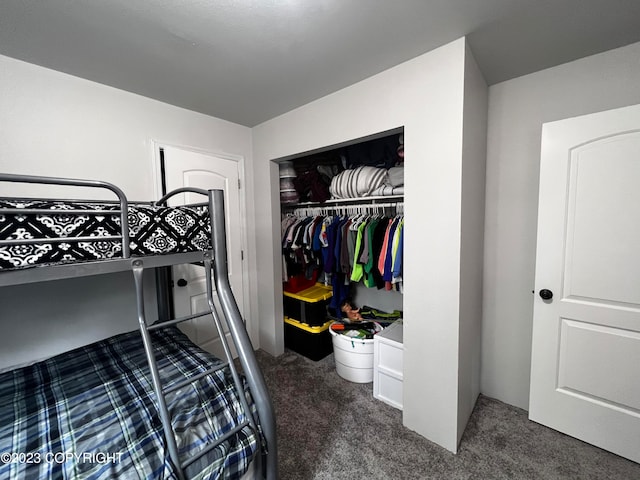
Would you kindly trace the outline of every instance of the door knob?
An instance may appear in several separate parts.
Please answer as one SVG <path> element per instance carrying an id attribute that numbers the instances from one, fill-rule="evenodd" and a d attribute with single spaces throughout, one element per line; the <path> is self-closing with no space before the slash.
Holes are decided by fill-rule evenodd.
<path id="1" fill-rule="evenodd" d="M 186 279 L 181 278 L 177 280 L 177 285 L 180 287 L 185 287 L 188 283 Z"/>
<path id="2" fill-rule="evenodd" d="M 548 300 L 552 299 L 553 295 L 553 292 L 547 289 L 541 289 L 539 293 L 540 297 L 544 300 Z"/>

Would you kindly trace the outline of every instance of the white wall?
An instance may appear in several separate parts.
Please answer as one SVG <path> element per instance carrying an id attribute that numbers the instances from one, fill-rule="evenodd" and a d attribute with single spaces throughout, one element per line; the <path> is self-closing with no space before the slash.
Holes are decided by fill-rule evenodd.
<path id="1" fill-rule="evenodd" d="M 483 305 L 481 390 L 483 394 L 523 408 L 528 409 L 535 258 L 541 127 L 544 122 L 640 103 L 640 42 L 495 85 L 489 89 L 484 286 Z"/>
<path id="2" fill-rule="evenodd" d="M 155 194 L 152 173 L 152 139 L 170 144 L 194 147 L 214 152 L 223 152 L 244 156 L 247 162 L 251 159 L 251 130 L 245 127 L 65 74 L 6 57 L 0 56 L 0 152 L 0 171 L 7 173 L 81 177 L 110 181 L 120 186 L 131 200 L 150 200 Z"/>
<path id="3" fill-rule="evenodd" d="M 465 55 L 465 39 L 456 41 L 269 121 L 254 128 L 254 191 L 256 203 L 255 231 L 257 251 L 259 310 L 261 314 L 261 346 L 274 355 L 283 352 L 280 250 L 278 242 L 279 216 L 277 167 L 273 160 L 337 144 L 403 126 L 405 138 L 405 217 L 410 233 L 405 236 L 404 256 L 412 261 L 405 263 L 404 325 L 405 351 L 404 424 L 454 452 L 457 448 L 458 356 L 458 327 L 460 280 L 460 241 L 462 125 Z"/>
<path id="4" fill-rule="evenodd" d="M 0 370 L 29 363 L 101 339 L 138 328 L 135 287 L 132 274 L 127 272 L 113 274 L 69 279 L 0 288 L 0 326 L 2 333 L 0 337 Z M 157 310 L 155 302 L 154 276 L 152 272 L 145 272 L 144 279 L 147 314 L 152 318 L 157 318 Z"/>
<path id="5" fill-rule="evenodd" d="M 482 294 L 485 186 L 488 87 L 468 47 L 465 56 L 464 108 L 462 160 L 462 190 L 460 276 L 459 365 L 458 376 L 459 380 L 458 405 L 458 442 L 462 436 L 468 419 L 471 415 L 480 391 L 481 350 Z"/>
<path id="6" fill-rule="evenodd" d="M 107 180 L 120 186 L 131 200 L 152 200 L 156 195 L 153 173 L 153 155 L 152 140 L 216 152 L 243 156 L 248 164 L 251 160 L 251 129 L 82 79 L 6 57 L 0 57 L 0 172 Z M 135 305 L 128 300 L 131 289 L 117 274 L 106 279 L 69 282 L 56 285 L 44 283 L 11 288 L 11 298 L 22 307 L 21 311 L 8 313 L 4 308 L 0 309 L 0 327 L 2 331 L 13 330 L 12 337 L 0 337 L 1 365 L 11 361 L 12 355 L 21 362 L 30 356 L 37 358 L 85 343 L 93 336 L 101 338 L 135 328 Z M 42 331 L 33 330 L 32 320 L 42 317 L 43 309 L 32 305 L 39 296 L 51 289 L 72 291 L 62 296 L 70 308 L 56 308 L 47 316 L 49 341 L 49 350 L 42 343 Z M 108 322 L 98 319 L 80 336 L 73 336 L 71 325 L 79 325 L 79 319 L 94 318 L 90 303 L 73 303 L 74 297 L 82 298 L 96 294 L 111 298 L 112 319 Z M 43 190 L 34 187 L 16 188 L 3 183 L 0 187 L 0 195 L 20 194 L 43 195 Z M 85 192 L 86 198 L 95 198 L 95 193 Z"/>

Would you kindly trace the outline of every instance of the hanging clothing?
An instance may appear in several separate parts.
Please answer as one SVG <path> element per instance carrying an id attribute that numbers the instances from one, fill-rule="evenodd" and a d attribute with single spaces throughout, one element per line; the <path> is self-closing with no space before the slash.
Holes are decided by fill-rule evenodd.
<path id="1" fill-rule="evenodd" d="M 403 215 L 391 217 L 358 213 L 351 215 L 317 215 L 303 216 L 287 215 L 283 217 L 281 224 L 283 259 L 283 281 L 297 275 L 303 275 L 309 279 L 321 272 L 325 274 L 325 282 L 331 284 L 335 292 L 330 305 L 339 311 L 340 305 L 349 297 L 349 286 L 351 282 L 361 282 L 369 288 L 402 290 L 403 241 L 404 225 Z"/>

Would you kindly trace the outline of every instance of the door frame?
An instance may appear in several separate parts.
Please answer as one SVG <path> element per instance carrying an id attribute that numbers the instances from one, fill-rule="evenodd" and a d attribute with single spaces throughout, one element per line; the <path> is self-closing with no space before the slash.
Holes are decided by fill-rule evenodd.
<path id="1" fill-rule="evenodd" d="M 245 160 L 244 156 L 167 142 L 152 139 L 150 143 L 151 147 L 151 161 L 154 195 L 158 200 L 162 195 L 162 174 L 160 149 L 164 147 L 170 147 L 216 157 L 226 160 L 233 161 L 238 164 L 238 172 L 240 196 L 240 229 L 241 249 L 245 255 L 242 261 L 242 280 L 243 300 L 242 309 L 246 327 L 254 347 L 259 349 L 258 325 L 253 319 L 251 308 L 249 274 L 249 261 L 247 249 L 248 242 L 247 225 L 247 216 L 245 188 L 246 183 L 245 174 Z"/>

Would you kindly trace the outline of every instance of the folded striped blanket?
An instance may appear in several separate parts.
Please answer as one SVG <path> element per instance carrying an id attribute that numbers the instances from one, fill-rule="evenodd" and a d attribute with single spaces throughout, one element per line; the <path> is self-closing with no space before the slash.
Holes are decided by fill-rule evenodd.
<path id="1" fill-rule="evenodd" d="M 378 188 L 384 186 L 387 176 L 387 172 L 385 169 L 368 166 L 362 166 L 354 169 L 346 170 L 332 178 L 330 189 L 331 196 L 336 199 L 351 198 L 356 198 L 366 196 L 371 196 L 374 191 Z"/>

